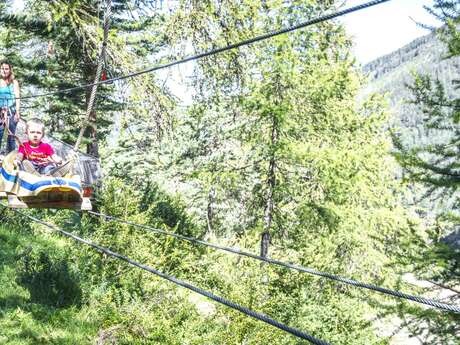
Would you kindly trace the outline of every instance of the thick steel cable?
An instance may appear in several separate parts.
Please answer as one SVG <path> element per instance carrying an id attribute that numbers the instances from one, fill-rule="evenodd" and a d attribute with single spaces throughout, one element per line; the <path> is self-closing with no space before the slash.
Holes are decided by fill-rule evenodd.
<path id="1" fill-rule="evenodd" d="M 303 22 L 297 25 L 271 32 L 219 48 L 213 49 L 212 50 L 171 62 L 159 65 L 125 75 L 93 83 L 51 92 L 21 97 L 20 99 L 25 99 L 49 96 L 62 93 L 66 93 L 94 86 L 95 85 L 107 84 L 141 75 L 188 62 L 206 57 L 234 49 L 260 41 L 283 34 L 287 33 L 342 16 L 390 1 L 392 0 L 374 0 L 363 4 L 352 7 L 327 15 Z"/>
<path id="2" fill-rule="evenodd" d="M 187 282 L 166 274 L 151 267 L 137 262 L 125 256 L 85 239 L 66 231 L 54 225 L 37 218 L 14 209 L 12 210 L 19 214 L 62 234 L 63 235 L 71 238 L 78 242 L 85 244 L 105 254 L 124 261 L 133 266 L 154 274 L 175 284 L 188 289 L 213 300 L 245 314 L 256 319 L 264 322 L 284 331 L 302 339 L 306 340 L 315 345 L 331 345 L 327 342 L 316 338 L 307 333 L 281 323 L 261 313 L 256 312 L 238 304 L 216 295 L 201 288 L 193 286 Z"/>
<path id="3" fill-rule="evenodd" d="M 430 299 L 413 295 L 367 283 L 361 282 L 351 279 L 305 267 L 261 256 L 235 248 L 223 246 L 211 243 L 191 237 L 185 236 L 144 225 L 121 219 L 115 217 L 92 211 L 87 211 L 88 213 L 108 219 L 117 222 L 133 226 L 168 236 L 194 243 L 207 246 L 215 249 L 229 252 L 235 254 L 248 257 L 254 259 L 286 268 L 291 269 L 325 278 L 361 288 L 369 289 L 374 291 L 426 305 L 445 311 L 460 313 L 460 307 L 453 305 L 440 302 Z"/>
<path id="4" fill-rule="evenodd" d="M 80 145 L 83 138 L 84 133 L 90 121 L 91 114 L 94 106 L 97 89 L 99 84 L 98 83 L 100 79 L 102 71 L 102 67 L 105 62 L 106 56 L 108 34 L 112 12 L 112 0 L 107 0 L 106 5 L 106 9 L 104 15 L 104 22 L 103 41 L 100 54 L 98 61 L 94 82 L 92 85 L 92 88 L 89 101 L 87 106 L 86 115 L 82 125 L 76 142 L 74 146 L 74 151 L 77 151 Z"/>

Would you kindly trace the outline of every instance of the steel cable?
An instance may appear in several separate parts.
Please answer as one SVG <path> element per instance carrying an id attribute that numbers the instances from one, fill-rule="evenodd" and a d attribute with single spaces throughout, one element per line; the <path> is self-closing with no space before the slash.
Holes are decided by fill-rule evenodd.
<path id="1" fill-rule="evenodd" d="M 257 255 L 249 252 L 243 251 L 237 248 L 223 246 L 211 243 L 191 237 L 178 234 L 125 220 L 115 217 L 92 211 L 87 211 L 88 213 L 108 219 L 117 222 L 133 226 L 182 240 L 207 246 L 215 249 L 229 252 L 235 254 L 248 257 L 254 259 L 286 268 L 291 269 L 336 281 L 350 285 L 375 291 L 388 295 L 412 301 L 442 310 L 456 313 L 460 313 L 460 307 L 453 305 L 440 302 L 430 299 L 413 295 L 367 283 L 361 282 L 351 279 L 294 264 L 288 263 L 274 259 Z"/>
<path id="2" fill-rule="evenodd" d="M 201 288 L 192 285 L 185 281 L 181 280 L 157 270 L 149 266 L 137 262 L 125 256 L 85 239 L 64 230 L 54 225 L 48 223 L 42 220 L 14 209 L 13 211 L 34 221 L 62 234 L 63 235 L 71 238 L 78 242 L 85 244 L 105 254 L 126 262 L 131 265 L 156 275 L 175 284 L 188 289 L 222 304 L 239 311 L 258 320 L 262 321 L 297 337 L 306 340 L 315 345 L 330 345 L 330 343 L 316 338 L 307 333 L 279 322 L 261 313 L 256 312 L 238 304 L 216 295 Z"/>
<path id="3" fill-rule="evenodd" d="M 49 96 L 62 93 L 66 93 L 91 87 L 95 85 L 107 84 L 141 75 L 188 62 L 206 57 L 234 49 L 260 41 L 283 34 L 287 33 L 329 20 L 374 6 L 390 1 L 392 0 L 376 0 L 355 6 L 327 15 L 303 22 L 297 25 L 271 32 L 219 48 L 213 49 L 209 51 L 167 63 L 155 66 L 135 72 L 105 80 L 70 88 L 34 95 L 20 97 L 20 99 L 25 99 Z"/>

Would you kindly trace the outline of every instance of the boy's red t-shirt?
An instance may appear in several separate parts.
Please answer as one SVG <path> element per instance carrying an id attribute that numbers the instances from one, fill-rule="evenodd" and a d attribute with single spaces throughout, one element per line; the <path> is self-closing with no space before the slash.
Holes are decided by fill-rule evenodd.
<path id="1" fill-rule="evenodd" d="M 44 166 L 50 163 L 49 157 L 51 157 L 54 153 L 52 146 L 46 143 L 41 142 L 37 147 L 32 147 L 29 141 L 23 143 L 19 148 L 18 152 L 23 154 L 25 159 L 29 160 L 38 165 L 42 165 Z"/>

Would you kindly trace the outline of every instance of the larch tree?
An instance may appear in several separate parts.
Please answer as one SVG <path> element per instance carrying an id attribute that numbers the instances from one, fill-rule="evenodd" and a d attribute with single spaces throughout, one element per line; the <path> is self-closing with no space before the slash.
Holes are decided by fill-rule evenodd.
<path id="1" fill-rule="evenodd" d="M 422 74 L 416 74 L 412 85 L 408 86 L 412 93 L 412 99 L 408 100 L 419 107 L 424 116 L 424 125 L 429 135 L 432 131 L 436 132 L 436 141 L 429 144 L 406 147 L 395 134 L 394 141 L 396 149 L 395 156 L 403 168 L 405 180 L 410 184 L 423 187 L 421 201 L 428 200 L 431 209 L 427 213 L 432 216 L 427 222 L 430 227 L 427 238 L 420 238 L 416 242 L 419 249 L 406 259 L 408 265 L 414 268 L 418 277 L 431 282 L 433 288 L 450 302 L 454 304 L 460 300 L 460 260 L 458 238 L 460 171 L 460 153 L 459 149 L 460 137 L 460 98 L 447 92 L 448 86 L 434 76 Z M 460 319 L 458 314 L 450 313 L 437 314 L 431 310 L 411 307 L 398 310 L 398 315 L 405 315 L 407 326 L 414 334 L 422 334 L 427 344 L 457 344 L 460 337 Z M 445 59 L 460 56 L 460 5 L 458 1 L 444 0 L 436 0 L 432 7 L 425 8 L 442 23 L 441 28 L 433 29 L 446 46 Z M 458 80 L 452 80 L 453 88 L 458 91 L 460 85 Z"/>
<path id="2" fill-rule="evenodd" d="M 398 186 L 395 180 L 394 163 L 389 155 L 390 143 L 383 130 L 387 115 L 382 101 L 376 95 L 357 105 L 356 97 L 362 83 L 350 52 L 351 43 L 340 24 L 328 22 L 194 62 L 190 83 L 193 87 L 191 105 L 184 111 L 177 110 L 173 134 L 158 146 L 143 154 L 156 172 L 151 178 L 184 198 L 190 211 L 200 219 L 207 236 L 217 236 L 262 249 L 261 254 L 287 259 L 323 270 L 364 280 L 390 284 L 395 281 L 396 267 L 391 268 L 393 255 L 401 250 L 399 242 L 409 229 L 415 228 L 397 196 Z M 236 2 L 218 1 L 180 2 L 168 22 L 170 44 L 187 49 L 190 54 L 198 53 L 248 38 L 336 10 L 335 2 L 297 1 L 288 5 L 280 1 L 247 0 Z M 288 301 L 284 315 L 288 320 L 315 332 L 334 343 L 376 343 L 375 337 L 367 324 L 365 315 L 376 311 L 356 298 L 361 292 L 302 276 L 295 278 L 285 272 L 269 275 L 267 292 L 264 284 L 247 291 L 248 298 L 269 314 L 277 310 L 276 297 Z M 347 324 L 348 334 L 338 335 L 324 324 Z M 306 296 L 312 305 L 298 304 L 295 300 Z M 376 307 L 380 300 L 367 295 Z M 347 296 L 336 297 L 343 290 Z"/>
<path id="3" fill-rule="evenodd" d="M 36 94 L 89 84 L 94 81 L 103 38 L 103 20 L 106 9 L 106 1 L 96 0 L 80 0 L 66 1 L 55 0 L 51 1 L 24 1 L 24 10 L 12 14 L 11 9 L 1 14 L 7 39 L 1 43 L 3 55 L 13 62 L 24 89 Z M 162 44 L 163 37 L 158 31 L 164 16 L 155 11 L 156 1 L 112 1 L 112 15 L 107 45 L 107 55 L 104 65 L 104 77 L 116 76 L 136 71 L 147 65 L 148 59 Z M 99 85 L 97 101 L 91 116 L 91 123 L 86 132 L 86 138 L 83 143 L 87 146 L 87 152 L 96 155 L 100 154 L 97 143 L 109 134 L 109 125 L 114 123 L 113 115 L 125 111 L 123 94 L 134 95 L 149 87 L 154 87 L 155 83 L 149 76 L 143 76 L 112 85 Z M 44 112 L 51 131 L 68 142 L 75 142 L 89 99 L 91 88 L 25 100 L 26 105 L 35 113 Z M 96 117 L 96 109 L 100 115 Z"/>

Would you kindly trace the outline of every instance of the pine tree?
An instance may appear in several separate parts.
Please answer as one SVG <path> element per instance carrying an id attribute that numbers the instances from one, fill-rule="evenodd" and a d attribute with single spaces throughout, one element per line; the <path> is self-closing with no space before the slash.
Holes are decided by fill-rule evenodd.
<path id="1" fill-rule="evenodd" d="M 23 96 L 28 89 L 34 94 L 93 83 L 102 42 L 105 1 L 95 0 L 80 0 L 66 1 L 54 0 L 52 1 L 24 1 L 25 10 L 19 13 L 4 13 L 2 17 L 3 29 L 7 39 L 3 41 L 0 48 L 4 56 L 12 61 L 23 86 Z M 147 57 L 155 52 L 162 43 L 163 37 L 158 31 L 163 15 L 156 12 L 152 1 L 125 1 L 112 1 L 112 10 L 113 14 L 110 26 L 105 73 L 114 76 L 131 72 L 139 69 L 147 64 Z M 75 141 L 89 98 L 90 88 L 24 101 L 32 114 L 44 112 L 51 132 L 71 143 Z M 99 117 L 93 110 L 92 123 L 87 132 L 88 138 L 85 142 L 88 152 L 98 155 L 97 142 L 106 137 L 109 132 L 109 125 L 113 123 L 113 114 L 125 109 L 119 92 L 134 95 L 141 92 L 154 83 L 148 75 L 112 85 L 99 86 L 98 101 L 94 109 L 98 109 Z"/>
<path id="2" fill-rule="evenodd" d="M 413 267 L 418 276 L 431 282 L 436 290 L 442 290 L 450 296 L 449 301 L 456 304 L 460 299 L 458 288 L 460 281 L 460 263 L 459 249 L 454 240 L 449 241 L 446 236 L 458 237 L 457 223 L 460 218 L 459 210 L 460 164 L 460 152 L 458 148 L 460 140 L 460 98 L 449 96 L 446 91 L 446 86 L 434 76 L 420 74 L 415 76 L 413 84 L 409 86 L 413 96 L 410 101 L 419 106 L 424 116 L 424 126 L 428 133 L 436 131 L 438 140 L 431 144 L 412 147 L 405 147 L 396 135 L 393 140 L 397 149 L 395 155 L 404 170 L 405 179 L 410 183 L 424 187 L 423 197 L 430 200 L 435 218 L 428 235 L 430 240 L 418 239 L 419 248 L 407 263 Z M 457 344 L 460 336 L 460 318 L 456 315 L 451 314 L 437 315 L 431 311 L 417 308 L 404 308 L 397 313 L 410 313 L 416 316 L 408 320 L 408 328 L 417 334 L 428 331 L 427 342 L 431 344 Z M 445 59 L 460 55 L 460 4 L 456 1 L 436 0 L 432 8 L 426 8 L 429 12 L 442 22 L 443 26 L 435 31 L 446 44 L 447 52 Z M 451 80 L 456 91 L 460 88 L 459 80 Z"/>

